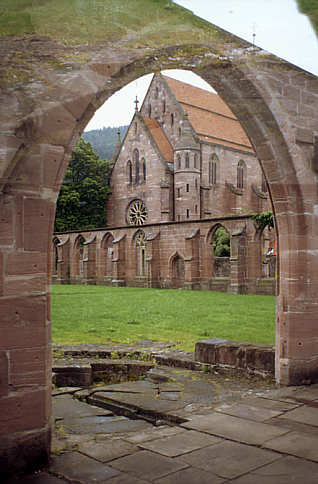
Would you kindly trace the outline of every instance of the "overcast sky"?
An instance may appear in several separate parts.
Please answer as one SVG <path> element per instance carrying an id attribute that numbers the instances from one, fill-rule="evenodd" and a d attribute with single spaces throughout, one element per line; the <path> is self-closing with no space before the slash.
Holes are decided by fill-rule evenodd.
<path id="1" fill-rule="evenodd" d="M 191 10 L 197 15 L 248 41 L 253 42 L 253 32 L 255 36 L 255 44 L 260 47 L 308 71 L 318 75 L 318 41 L 313 29 L 307 17 L 298 11 L 296 0 L 176 0 L 177 3 Z M 130 123 L 134 110 L 134 100 L 137 95 L 141 104 L 152 76 L 147 75 L 131 83 L 115 94 L 97 111 L 85 130 L 98 129 L 104 126 L 118 126 Z M 163 71 L 168 75 L 203 88 L 211 89 L 205 82 L 192 73 L 184 71 Z"/>

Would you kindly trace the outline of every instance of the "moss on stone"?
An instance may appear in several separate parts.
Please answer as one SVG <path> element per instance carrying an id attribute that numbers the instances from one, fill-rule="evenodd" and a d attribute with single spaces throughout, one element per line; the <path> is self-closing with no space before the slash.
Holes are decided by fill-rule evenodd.
<path id="1" fill-rule="evenodd" d="M 188 10 L 178 6 L 169 0 L 115 0 L 53 0 L 0 0 L 0 33 L 1 37 L 10 35 L 19 36 L 30 34 L 42 35 L 69 45 L 86 43 L 90 44 L 108 41 L 116 42 L 125 36 L 136 42 L 139 40 L 143 46 L 148 45 L 158 47 L 170 41 L 191 42 L 212 39 L 217 35 L 218 30 L 205 21 L 195 16 Z"/>

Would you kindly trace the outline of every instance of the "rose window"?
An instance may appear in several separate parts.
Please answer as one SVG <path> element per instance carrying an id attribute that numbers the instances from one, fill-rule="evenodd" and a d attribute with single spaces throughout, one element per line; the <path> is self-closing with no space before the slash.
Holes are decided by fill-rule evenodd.
<path id="1" fill-rule="evenodd" d="M 142 225 L 146 222 L 147 218 L 147 209 L 145 205 L 142 200 L 136 200 L 132 202 L 131 203 L 128 208 L 127 215 L 128 223 L 131 225 Z"/>

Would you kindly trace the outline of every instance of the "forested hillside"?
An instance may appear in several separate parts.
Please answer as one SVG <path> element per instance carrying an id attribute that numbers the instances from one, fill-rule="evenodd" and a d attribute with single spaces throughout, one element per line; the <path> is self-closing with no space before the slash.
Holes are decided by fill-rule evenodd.
<path id="1" fill-rule="evenodd" d="M 83 133 L 82 137 L 86 142 L 90 142 L 95 152 L 99 155 L 101 159 L 105 159 L 110 160 L 113 154 L 114 149 L 116 145 L 117 139 L 117 133 L 119 128 L 121 135 L 121 141 L 128 130 L 128 126 L 121 126 L 119 127 L 104 127 L 100 129 L 88 131 Z"/>

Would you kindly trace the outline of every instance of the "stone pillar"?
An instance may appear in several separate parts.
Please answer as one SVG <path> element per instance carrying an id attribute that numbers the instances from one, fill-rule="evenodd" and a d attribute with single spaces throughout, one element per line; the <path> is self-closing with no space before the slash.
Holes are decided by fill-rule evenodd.
<path id="1" fill-rule="evenodd" d="M 124 234 L 114 240 L 113 243 L 114 250 L 113 257 L 113 275 L 112 286 L 125 286 L 125 263 L 126 259 L 125 254 L 126 238 L 126 234 Z"/>
<path id="2" fill-rule="evenodd" d="M 64 283 L 69 283 L 70 281 L 70 239 L 68 236 L 67 239 L 59 244 L 57 248 L 58 252 L 58 278 L 59 282 Z"/>
<path id="3" fill-rule="evenodd" d="M 185 237 L 185 276 L 184 285 L 185 289 L 199 289 L 200 274 L 199 257 L 199 250 L 200 232 L 199 228 Z"/>
<path id="4" fill-rule="evenodd" d="M 1 476 L 4 480 L 11 472 L 31 471 L 47 463 L 50 449 L 51 376 L 49 289 L 49 264 L 51 239 L 54 217 L 55 203 L 31 186 L 27 191 L 21 182 L 0 195 L 1 214 L 0 221 L 0 445 L 0 462 Z M 30 164 L 35 163 L 37 159 L 30 159 Z"/>
<path id="5" fill-rule="evenodd" d="M 146 261 L 147 265 L 146 273 L 147 275 L 147 283 L 148 287 L 159 288 L 161 287 L 160 276 L 160 232 L 156 232 L 158 233 L 153 233 L 148 235 L 146 239 L 147 243 L 146 247 L 147 253 Z"/>
<path id="6" fill-rule="evenodd" d="M 246 235 L 239 229 L 232 232 L 231 239 L 230 275 L 230 293 L 245 294 L 246 292 L 246 268 L 247 264 L 246 249 Z"/>
<path id="7" fill-rule="evenodd" d="M 86 284 L 96 284 L 96 235 L 95 235 L 85 242 L 84 241 L 84 245 L 86 252 L 87 257 L 84 260 L 84 276 Z"/>

